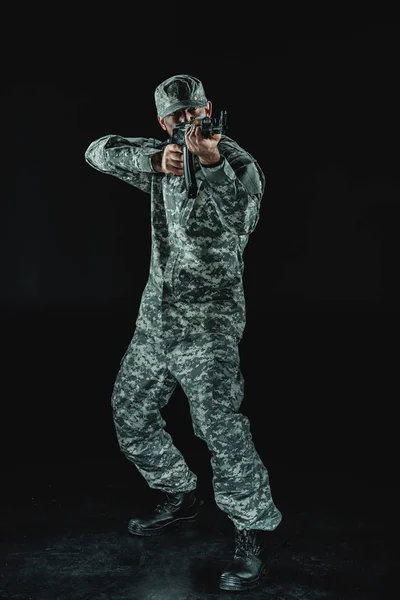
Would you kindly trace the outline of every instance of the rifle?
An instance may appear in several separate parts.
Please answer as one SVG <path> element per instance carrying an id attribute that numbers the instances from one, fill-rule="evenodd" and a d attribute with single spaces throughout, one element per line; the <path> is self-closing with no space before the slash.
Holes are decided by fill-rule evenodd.
<path id="1" fill-rule="evenodd" d="M 189 198 L 195 198 L 197 194 L 197 186 L 193 161 L 193 156 L 189 151 L 185 143 L 185 134 L 187 129 L 191 126 L 193 121 L 196 117 L 191 117 L 189 122 L 181 123 L 174 128 L 172 133 L 172 137 L 162 144 L 162 148 L 169 144 L 176 144 L 183 147 L 184 171 L 185 182 Z M 222 134 L 226 132 L 227 128 L 227 110 L 221 110 L 219 120 L 213 117 L 209 117 L 197 118 L 200 122 L 200 130 L 201 134 L 204 138 L 208 138 L 215 134 Z"/>

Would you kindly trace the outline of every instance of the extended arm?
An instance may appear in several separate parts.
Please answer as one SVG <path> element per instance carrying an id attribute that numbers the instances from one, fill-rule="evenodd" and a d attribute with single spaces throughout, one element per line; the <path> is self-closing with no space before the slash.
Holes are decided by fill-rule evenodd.
<path id="1" fill-rule="evenodd" d="M 151 190 L 152 177 L 158 172 L 153 166 L 152 156 L 160 153 L 161 142 L 145 138 L 127 138 L 116 135 L 106 135 L 92 142 L 88 147 L 85 153 L 85 159 L 88 164 L 99 171 L 116 177 L 138 188 L 149 194 Z"/>

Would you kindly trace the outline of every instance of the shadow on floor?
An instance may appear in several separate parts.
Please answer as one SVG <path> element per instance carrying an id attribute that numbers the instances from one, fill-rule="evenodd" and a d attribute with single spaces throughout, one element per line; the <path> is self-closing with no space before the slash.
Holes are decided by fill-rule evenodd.
<path id="1" fill-rule="evenodd" d="M 364 600 L 393 598 L 390 587 L 395 584 L 398 568 L 391 528 L 398 500 L 390 481 L 372 484 L 366 476 L 356 476 L 352 473 L 297 472 L 275 469 L 271 481 L 274 499 L 284 516 L 282 523 L 271 536 L 269 570 L 256 589 L 244 592 L 229 592 L 218 589 L 219 573 L 233 556 L 233 525 L 214 503 L 211 485 L 199 476 L 198 491 L 204 503 L 197 522 L 171 531 L 163 536 L 152 538 L 134 537 L 127 532 L 127 522 L 132 515 L 158 501 L 159 493 L 148 488 L 132 465 L 105 463 L 13 466 L 3 477 L 0 550 L 1 556 L 0 599 L 7 600 L 192 600 L 224 598 L 299 600 Z"/>

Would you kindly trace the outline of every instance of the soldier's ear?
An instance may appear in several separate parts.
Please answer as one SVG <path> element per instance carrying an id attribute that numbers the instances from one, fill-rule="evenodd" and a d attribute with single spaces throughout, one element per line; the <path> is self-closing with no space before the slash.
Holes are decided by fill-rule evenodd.
<path id="1" fill-rule="evenodd" d="M 167 131 L 167 128 L 165 124 L 165 120 L 159 116 L 157 116 L 158 121 L 163 130 Z"/>
<path id="2" fill-rule="evenodd" d="M 212 103 L 213 102 L 209 101 L 207 103 L 206 115 L 207 117 L 211 117 L 212 113 Z"/>

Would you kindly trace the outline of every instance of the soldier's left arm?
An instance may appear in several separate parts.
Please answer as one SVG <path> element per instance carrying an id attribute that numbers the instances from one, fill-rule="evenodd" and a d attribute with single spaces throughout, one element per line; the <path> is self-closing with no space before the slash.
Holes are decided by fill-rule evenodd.
<path id="1" fill-rule="evenodd" d="M 214 203 L 222 222 L 229 228 L 233 229 L 239 235 L 249 235 L 255 228 L 258 222 L 260 214 L 260 204 L 265 188 L 265 178 L 258 163 L 252 160 L 236 161 L 231 165 L 225 157 L 221 156 L 221 163 L 213 168 L 200 165 L 205 178 L 205 184 L 209 186 L 210 197 Z"/>

